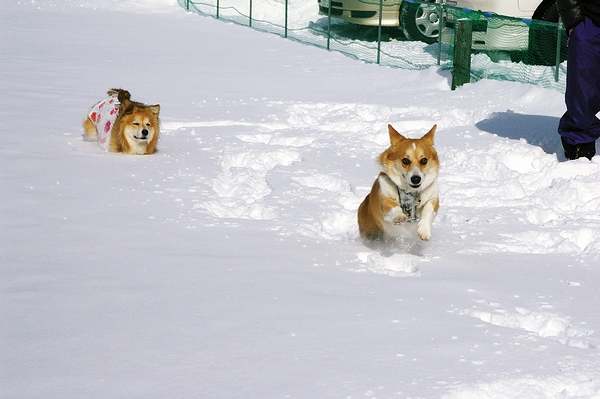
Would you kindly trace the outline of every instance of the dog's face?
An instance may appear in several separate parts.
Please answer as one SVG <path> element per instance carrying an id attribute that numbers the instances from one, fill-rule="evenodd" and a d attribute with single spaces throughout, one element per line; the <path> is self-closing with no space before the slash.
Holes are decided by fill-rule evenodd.
<path id="1" fill-rule="evenodd" d="M 384 171 L 394 182 L 399 187 L 407 191 L 420 191 L 428 186 L 436 180 L 439 163 L 437 153 L 433 145 L 434 134 L 436 129 L 436 125 L 424 136 L 419 139 L 407 139 L 400 134 L 390 125 L 388 125 L 391 144 L 390 148 L 383 152 L 379 159 Z"/>
<path id="2" fill-rule="evenodd" d="M 145 144 L 152 141 L 156 135 L 158 130 L 158 120 L 159 106 L 151 106 L 147 107 L 134 107 L 133 111 L 124 115 L 121 122 L 125 139 L 131 143 L 143 143 Z"/>
<path id="3" fill-rule="evenodd" d="M 111 141 L 111 146 L 115 145 L 115 151 L 122 151 L 127 154 L 150 154 L 154 153 L 160 132 L 160 121 L 158 117 L 160 110 L 160 105 L 147 105 L 140 103 L 132 102 L 125 98 L 121 104 L 119 114 L 119 126 L 114 126 L 118 131 L 113 133 L 113 138 L 116 134 L 116 140 Z"/>

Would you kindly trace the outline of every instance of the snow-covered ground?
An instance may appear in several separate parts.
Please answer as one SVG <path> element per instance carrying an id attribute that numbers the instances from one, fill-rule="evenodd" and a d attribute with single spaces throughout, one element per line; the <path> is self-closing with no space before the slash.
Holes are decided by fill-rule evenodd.
<path id="1" fill-rule="evenodd" d="M 409 71 L 362 63 L 335 53 L 184 11 L 174 0 L 4 0 L 0 5 L 0 114 L 2 142 L 0 146 L 0 398 L 600 398 L 600 159 L 564 162 L 555 128 L 565 105 L 561 92 L 523 84 L 486 80 L 449 91 L 449 72 L 433 67 L 423 71 Z M 441 208 L 429 243 L 406 240 L 391 254 L 369 249 L 358 240 L 355 212 L 378 172 L 373 158 L 387 147 L 387 123 L 415 138 L 437 123 L 436 145 L 441 159 Z M 81 123 L 86 111 L 112 87 L 128 88 L 134 100 L 161 104 L 162 136 L 157 155 L 133 156 L 103 152 L 95 143 L 83 141 Z"/>

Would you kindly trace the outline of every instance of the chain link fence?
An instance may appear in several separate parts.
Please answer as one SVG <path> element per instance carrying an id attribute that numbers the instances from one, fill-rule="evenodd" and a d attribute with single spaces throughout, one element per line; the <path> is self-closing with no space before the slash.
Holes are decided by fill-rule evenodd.
<path id="1" fill-rule="evenodd" d="M 179 4 L 187 10 L 249 27 L 333 51 L 367 62 L 403 69 L 423 69 L 438 65 L 453 72 L 467 68 L 466 78 L 459 84 L 486 79 L 506 80 L 528 83 L 564 92 L 566 67 L 567 38 L 562 24 L 529 19 L 514 18 L 456 7 L 443 3 L 409 0 L 345 0 L 344 8 L 339 0 L 178 0 Z M 467 29 L 456 29 L 463 26 Z"/>

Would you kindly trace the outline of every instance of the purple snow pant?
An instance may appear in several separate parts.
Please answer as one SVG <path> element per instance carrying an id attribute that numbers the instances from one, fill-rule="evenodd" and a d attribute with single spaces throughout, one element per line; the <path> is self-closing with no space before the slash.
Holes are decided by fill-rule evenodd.
<path id="1" fill-rule="evenodd" d="M 600 137 L 600 29 L 587 17 L 571 31 L 568 47 L 566 86 L 565 101 L 567 110 L 559 122 L 558 132 L 569 144 L 578 145 L 593 142 Z"/>

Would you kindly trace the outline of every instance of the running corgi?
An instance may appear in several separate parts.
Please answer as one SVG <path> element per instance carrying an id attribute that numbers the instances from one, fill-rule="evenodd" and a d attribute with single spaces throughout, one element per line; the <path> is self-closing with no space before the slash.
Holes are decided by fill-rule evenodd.
<path id="1" fill-rule="evenodd" d="M 370 241 L 382 241 L 405 236 L 407 229 L 403 227 L 408 223 L 417 223 L 417 236 L 425 242 L 431 239 L 432 224 L 439 209 L 439 193 L 437 180 L 439 164 L 438 156 L 434 146 L 434 136 L 437 125 L 433 126 L 431 130 L 420 139 L 407 139 L 397 132 L 392 126 L 388 125 L 391 146 L 380 155 L 378 160 L 382 167 L 382 171 L 374 183 L 371 190 L 359 207 L 358 212 L 358 222 L 360 234 L 363 239 Z"/>

